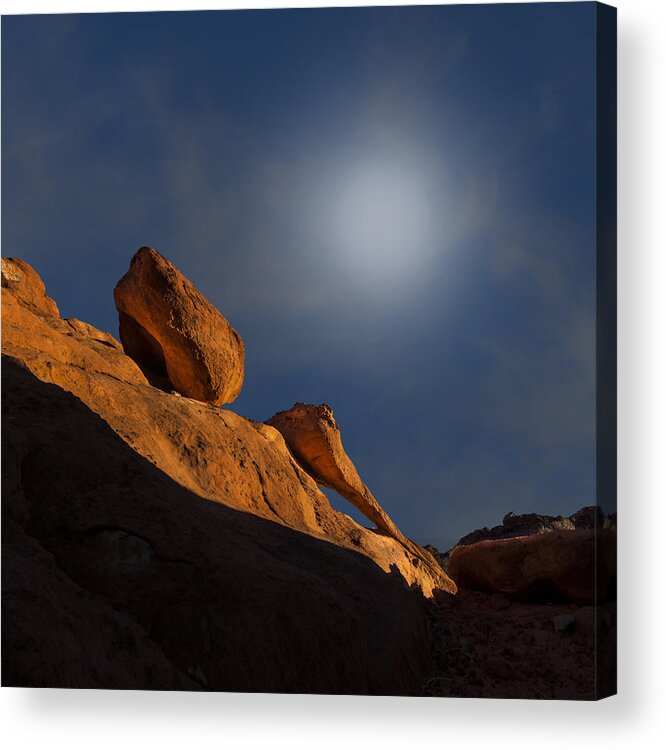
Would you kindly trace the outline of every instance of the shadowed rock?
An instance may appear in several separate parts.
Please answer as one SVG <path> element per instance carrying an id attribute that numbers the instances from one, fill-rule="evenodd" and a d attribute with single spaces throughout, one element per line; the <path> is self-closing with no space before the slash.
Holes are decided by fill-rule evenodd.
<path id="1" fill-rule="evenodd" d="M 3 351 L 44 382 L 54 383 L 71 392 L 105 421 L 122 440 L 184 488 L 207 500 L 273 521 L 369 558 L 383 572 L 397 571 L 408 585 L 417 587 L 428 597 L 436 589 L 455 591 L 455 584 L 441 571 L 407 550 L 395 539 L 361 527 L 348 516 L 334 510 L 313 479 L 300 467 L 276 428 L 248 420 L 228 410 L 151 387 L 136 363 L 125 354 L 114 337 L 76 319 L 65 320 L 38 313 L 8 290 L 2 295 Z"/>
<path id="2" fill-rule="evenodd" d="M 453 548 L 448 561 L 448 572 L 461 588 L 506 594 L 513 594 L 536 600 L 554 598 L 581 604 L 593 604 L 612 593 L 616 576 L 615 531 L 608 529 L 580 529 L 568 531 L 549 532 L 498 540 L 487 540 Z"/>
<path id="3" fill-rule="evenodd" d="M 571 519 L 563 516 L 550 516 L 536 513 L 520 514 L 509 512 L 504 517 L 501 524 L 490 528 L 486 527 L 470 532 L 460 539 L 457 545 L 470 545 L 481 541 L 511 538 L 533 534 L 541 534 L 550 531 L 574 530 L 575 524 Z"/>
<path id="4" fill-rule="evenodd" d="M 2 591 L 3 685 L 25 686 L 388 694 L 418 694 L 430 670 L 424 594 L 453 583 L 410 557 L 396 540 L 367 530 L 332 508 L 313 480 L 297 463 L 277 430 L 224 409 L 154 389 L 112 336 L 74 319 L 68 321 L 45 313 L 7 289 L 2 293 L 3 584 Z"/>
<path id="5" fill-rule="evenodd" d="M 429 661 L 424 600 L 418 591 L 408 589 L 399 573 L 386 573 L 367 556 L 254 515 L 201 499 L 136 452 L 79 399 L 55 385 L 39 381 L 15 360 L 2 360 L 3 451 L 2 674 L 3 686 L 314 693 L 415 694 L 428 677 Z"/>
<path id="6" fill-rule="evenodd" d="M 221 314 L 176 267 L 151 248 L 141 247 L 132 258 L 128 272 L 119 281 L 114 291 L 114 298 L 119 314 L 120 336 L 125 352 L 139 364 L 151 383 L 166 390 L 174 389 L 185 396 L 219 405 L 232 402 L 240 394 L 244 376 L 244 346 L 241 338 Z"/>

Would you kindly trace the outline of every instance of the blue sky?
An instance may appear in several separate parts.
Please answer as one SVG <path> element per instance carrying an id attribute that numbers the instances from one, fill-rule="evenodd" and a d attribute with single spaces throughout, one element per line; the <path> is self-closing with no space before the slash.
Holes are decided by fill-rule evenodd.
<path id="1" fill-rule="evenodd" d="M 298 401 L 330 404 L 341 427 L 345 446 L 367 484 L 400 527 L 419 542 L 445 546 L 473 528 L 498 523 L 507 511 L 569 513 L 594 501 L 594 368 L 595 358 L 594 3 L 5 17 L 2 23 L 2 251 L 34 264 L 65 316 L 77 317 L 118 335 L 112 291 L 137 247 L 150 244 L 177 265 L 229 319 L 247 344 L 244 392 L 230 408 L 260 421 Z"/>

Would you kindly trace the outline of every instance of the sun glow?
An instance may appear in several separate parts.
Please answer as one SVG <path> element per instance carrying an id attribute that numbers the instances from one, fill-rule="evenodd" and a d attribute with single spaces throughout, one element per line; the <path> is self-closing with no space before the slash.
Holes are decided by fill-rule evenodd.
<path id="1" fill-rule="evenodd" d="M 351 270 L 378 279 L 391 279 L 407 273 L 416 265 L 422 265 L 432 240 L 432 205 L 428 181 L 415 170 L 388 163 L 372 163 L 354 167 L 340 179 L 332 206 L 333 232 L 343 262 L 349 264 Z"/>

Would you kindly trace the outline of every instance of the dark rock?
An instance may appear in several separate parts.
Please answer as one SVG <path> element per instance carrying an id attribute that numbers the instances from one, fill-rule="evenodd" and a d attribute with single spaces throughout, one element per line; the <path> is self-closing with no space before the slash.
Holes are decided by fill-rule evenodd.
<path id="1" fill-rule="evenodd" d="M 553 618 L 553 623 L 556 631 L 562 633 L 566 632 L 574 628 L 576 624 L 576 619 L 573 615 L 569 614 L 562 614 Z"/>
<path id="2" fill-rule="evenodd" d="M 485 540 L 511 538 L 533 534 L 539 534 L 555 530 L 570 530 L 575 528 L 574 522 L 569 518 L 562 516 L 551 516 L 533 513 L 520 515 L 510 512 L 505 515 L 501 524 L 492 528 L 485 527 L 474 531 L 462 537 L 456 546 L 473 544 Z"/>
<path id="3" fill-rule="evenodd" d="M 573 522 L 575 528 L 596 528 L 600 529 L 604 527 L 606 517 L 604 512 L 600 506 L 587 506 L 582 508 L 568 518 Z"/>
<path id="4" fill-rule="evenodd" d="M 507 609 L 511 606 L 511 602 L 507 598 L 501 594 L 494 594 L 489 598 L 489 603 L 492 608 L 498 611 L 502 610 Z"/>

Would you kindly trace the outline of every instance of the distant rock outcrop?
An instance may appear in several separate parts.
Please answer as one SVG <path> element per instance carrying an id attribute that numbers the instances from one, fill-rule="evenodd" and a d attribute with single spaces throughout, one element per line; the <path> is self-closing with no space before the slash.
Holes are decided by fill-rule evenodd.
<path id="1" fill-rule="evenodd" d="M 615 578 L 615 514 L 607 516 L 599 506 L 586 506 L 568 517 L 533 513 L 525 514 L 507 513 L 499 526 L 478 529 L 462 537 L 453 548 L 442 554 L 432 546 L 431 551 L 440 564 L 461 588 L 517 595 L 524 598 L 538 600 L 550 597 L 580 603 L 592 602 L 595 596 L 602 597 L 613 590 Z M 603 553 L 594 558 L 595 538 L 599 552 L 603 547 Z"/>
<path id="2" fill-rule="evenodd" d="M 600 506 L 585 506 L 570 516 L 553 516 L 535 513 L 521 514 L 510 512 L 505 515 L 500 525 L 490 528 L 485 527 L 471 532 L 460 539 L 456 546 L 474 544 L 480 541 L 487 540 L 512 538 L 534 534 L 541 534 L 551 531 L 560 531 L 589 528 L 604 528 L 607 523 L 607 518 Z"/>
<path id="3" fill-rule="evenodd" d="M 404 536 L 380 505 L 360 477 L 353 463 L 344 450 L 338 425 L 328 404 L 315 405 L 297 402 L 291 409 L 277 413 L 266 422 L 279 431 L 297 460 L 319 485 L 333 489 L 348 500 L 384 533 L 401 543 L 410 554 L 414 555 L 431 567 L 439 567 L 431 554 Z"/>
<path id="4" fill-rule="evenodd" d="M 183 395 L 202 401 L 220 405 L 234 401 L 240 393 L 244 377 L 244 347 L 242 339 L 221 314 L 176 267 L 151 248 L 141 247 L 132 258 L 128 272 L 119 281 L 114 291 L 114 298 L 119 314 L 120 336 L 125 352 L 139 364 L 151 383 L 169 390 L 169 385 Z"/>
<path id="5" fill-rule="evenodd" d="M 525 535 L 512 538 L 480 541 L 473 544 L 456 546 L 451 552 L 448 561 L 448 572 L 461 588 L 496 593 L 509 594 L 534 600 L 558 599 L 579 604 L 593 604 L 612 593 L 616 577 L 615 531 L 610 529 L 583 528 L 578 530 L 558 531 Z"/>
<path id="6" fill-rule="evenodd" d="M 456 546 L 470 545 L 481 541 L 511 538 L 533 534 L 541 534 L 548 531 L 563 530 L 572 530 L 576 527 L 569 518 L 562 516 L 551 516 L 533 513 L 525 514 L 516 514 L 510 511 L 504 517 L 500 525 L 490 528 L 485 527 L 471 532 L 461 538 Z"/>

